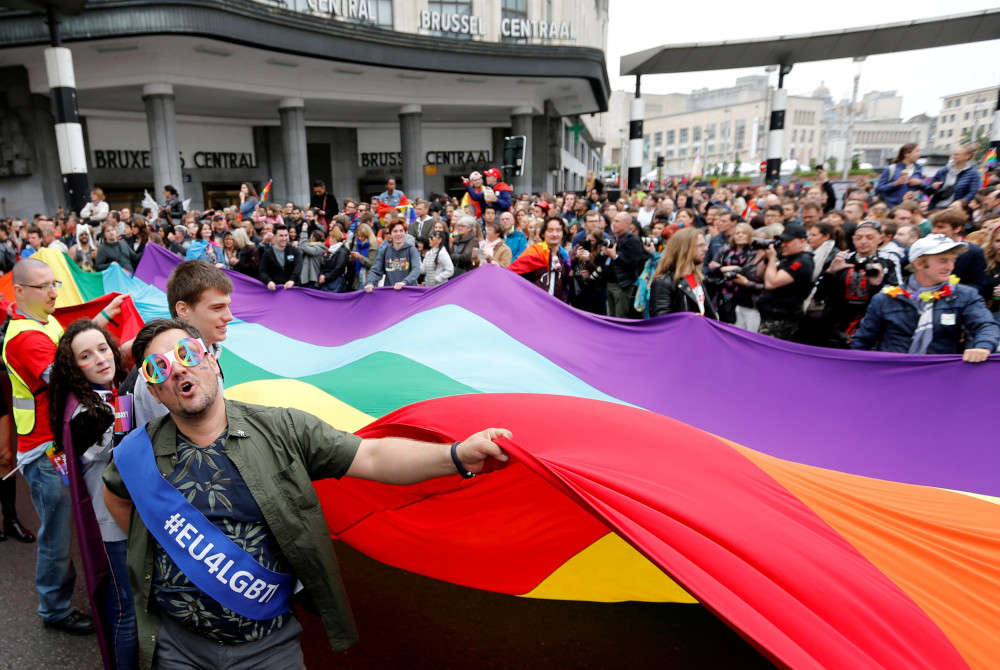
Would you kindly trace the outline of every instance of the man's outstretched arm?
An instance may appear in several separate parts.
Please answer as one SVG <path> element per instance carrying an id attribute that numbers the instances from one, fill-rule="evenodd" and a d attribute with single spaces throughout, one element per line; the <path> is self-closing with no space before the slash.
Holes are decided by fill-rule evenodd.
<path id="1" fill-rule="evenodd" d="M 412 484 L 436 477 L 454 474 L 458 470 L 451 456 L 451 444 L 421 442 L 400 438 L 387 437 L 375 439 L 364 439 L 347 473 L 348 476 L 399 485 Z M 500 461 L 506 461 L 508 457 L 493 440 L 502 437 L 510 439 L 513 433 L 505 429 L 490 428 L 471 436 L 457 446 L 456 454 L 465 470 L 474 473 L 481 472 L 487 459 L 494 458 Z"/>

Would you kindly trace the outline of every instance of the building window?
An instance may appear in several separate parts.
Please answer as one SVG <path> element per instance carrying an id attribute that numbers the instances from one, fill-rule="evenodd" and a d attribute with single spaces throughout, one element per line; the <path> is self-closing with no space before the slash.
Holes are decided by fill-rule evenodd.
<path id="1" fill-rule="evenodd" d="M 502 0 L 501 4 L 502 14 L 502 19 L 509 19 L 512 21 L 520 21 L 528 19 L 527 6 L 527 0 Z M 512 44 L 527 44 L 529 40 L 525 37 L 508 36 L 501 36 L 501 42 Z"/>
<path id="2" fill-rule="evenodd" d="M 684 128 L 679 130 L 679 142 L 682 144 L 686 144 L 688 141 L 688 128 Z"/>
<path id="3" fill-rule="evenodd" d="M 374 12 L 373 20 L 376 25 L 383 28 L 393 29 L 393 11 L 392 0 L 374 0 L 370 5 Z"/>
<path id="4" fill-rule="evenodd" d="M 428 10 L 431 12 L 437 12 L 443 15 L 447 15 L 456 14 L 460 16 L 472 16 L 472 5 L 471 0 L 432 0 L 428 2 Z M 435 36 L 447 37 L 455 39 L 466 40 L 471 40 L 471 35 L 449 32 L 431 30 L 429 34 Z"/>
<path id="5" fill-rule="evenodd" d="M 702 129 L 701 126 L 696 126 L 692 128 L 692 141 L 696 143 L 700 142 L 701 140 Z"/>
<path id="6" fill-rule="evenodd" d="M 656 132 L 654 135 L 654 145 L 657 146 L 661 146 L 662 144 L 663 137 L 663 133 L 661 130 L 660 132 Z"/>
<path id="7" fill-rule="evenodd" d="M 968 111 L 967 110 L 964 114 L 964 120 L 969 120 L 970 116 L 970 112 Z"/>
<path id="8" fill-rule="evenodd" d="M 743 145 L 746 140 L 746 120 L 737 120 L 735 127 L 735 147 L 737 151 L 742 150 Z"/>
<path id="9" fill-rule="evenodd" d="M 667 131 L 667 144 L 672 146 L 675 142 L 675 132 L 674 130 L 671 130 Z"/>

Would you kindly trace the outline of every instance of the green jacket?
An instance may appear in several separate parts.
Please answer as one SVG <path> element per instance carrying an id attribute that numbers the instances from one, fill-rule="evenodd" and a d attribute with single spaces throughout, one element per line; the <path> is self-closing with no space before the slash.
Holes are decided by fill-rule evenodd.
<path id="1" fill-rule="evenodd" d="M 267 407 L 225 400 L 228 425 L 226 452 L 244 479 L 277 542 L 298 578 L 322 619 L 333 650 L 340 651 L 356 643 L 357 634 L 340 577 L 329 531 L 311 480 L 343 476 L 350 467 L 361 441 L 359 437 L 336 430 L 315 416 L 295 409 Z M 146 667 L 151 667 L 159 628 L 151 587 L 153 574 L 155 541 L 133 508 L 129 529 L 127 566 L 135 600 L 140 649 Z M 176 426 L 169 415 L 152 420 L 147 427 L 154 450 L 158 469 L 165 477 L 173 473 L 177 460 Z M 132 499 L 113 461 L 104 473 L 105 484 L 111 492 L 124 499 Z"/>

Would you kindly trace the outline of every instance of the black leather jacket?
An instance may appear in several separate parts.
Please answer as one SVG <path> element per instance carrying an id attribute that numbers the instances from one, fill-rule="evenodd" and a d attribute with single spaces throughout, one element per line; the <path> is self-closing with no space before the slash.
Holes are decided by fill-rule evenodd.
<path id="1" fill-rule="evenodd" d="M 650 287 L 650 293 L 649 304 L 650 316 L 657 316 L 665 314 L 680 312 L 687 312 L 700 313 L 699 306 L 696 294 L 683 277 L 678 283 L 674 281 L 672 275 L 663 275 L 653 280 Z M 705 296 L 705 316 L 717 320 L 718 316 L 714 306 L 706 291 Z"/>

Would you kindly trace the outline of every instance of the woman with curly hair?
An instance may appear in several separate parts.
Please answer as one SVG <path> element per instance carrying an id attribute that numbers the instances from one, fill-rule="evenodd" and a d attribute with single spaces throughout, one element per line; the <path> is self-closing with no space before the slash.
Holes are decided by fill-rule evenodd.
<path id="1" fill-rule="evenodd" d="M 50 421 L 56 445 L 65 453 L 67 475 L 74 507 L 73 516 L 95 621 L 104 624 L 97 626 L 98 640 L 106 667 L 124 670 L 138 667 L 138 643 L 133 598 L 126 569 L 126 533 L 113 519 L 104 503 L 102 474 L 111 460 L 113 448 L 130 428 L 129 404 L 117 396 L 117 388 L 126 376 L 125 360 L 112 336 L 92 321 L 81 319 L 67 326 L 57 348 L 49 385 Z"/>

